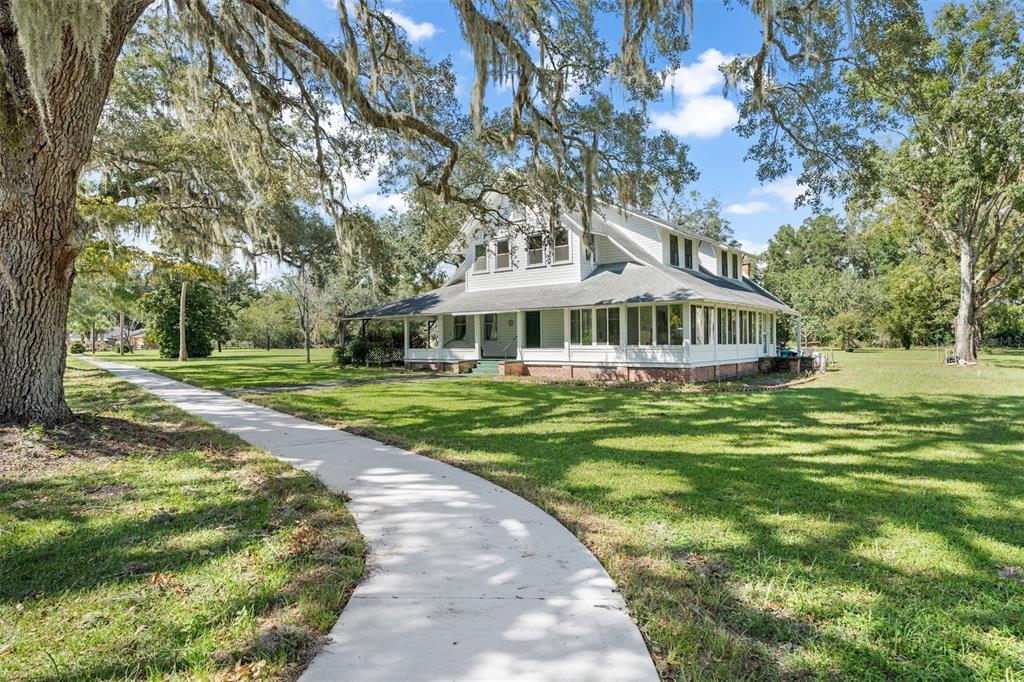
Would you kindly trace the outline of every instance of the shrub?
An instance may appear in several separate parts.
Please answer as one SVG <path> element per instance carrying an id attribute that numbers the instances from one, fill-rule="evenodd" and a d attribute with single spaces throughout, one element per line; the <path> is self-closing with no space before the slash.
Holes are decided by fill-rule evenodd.
<path id="1" fill-rule="evenodd" d="M 372 365 L 377 366 L 398 364 L 404 360 L 404 350 L 401 344 L 396 345 L 393 338 L 381 339 L 369 339 L 361 337 L 354 337 L 345 344 L 334 348 L 333 355 L 333 363 L 340 366 L 353 365 Z"/>
<path id="2" fill-rule="evenodd" d="M 230 314 L 211 288 L 201 283 L 193 283 L 188 286 L 186 298 L 186 348 L 189 357 L 208 357 L 213 349 L 212 339 L 223 335 Z M 159 345 L 161 356 L 167 358 L 178 357 L 179 333 L 179 314 L 180 281 L 169 281 L 158 289 L 146 295 L 142 302 L 150 321 L 148 331 L 152 331 Z"/>
<path id="3" fill-rule="evenodd" d="M 81 354 L 86 352 L 86 348 L 84 344 L 79 341 L 75 341 L 69 348 L 69 352 L 72 354 Z"/>

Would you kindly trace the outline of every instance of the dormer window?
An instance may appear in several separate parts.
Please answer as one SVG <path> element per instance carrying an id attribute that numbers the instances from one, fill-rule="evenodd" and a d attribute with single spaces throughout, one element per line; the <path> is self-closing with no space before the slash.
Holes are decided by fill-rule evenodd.
<path id="1" fill-rule="evenodd" d="M 570 258 L 569 232 L 565 227 L 559 226 L 554 228 L 552 236 L 553 248 L 553 263 L 560 263 L 569 262 Z"/>
<path id="2" fill-rule="evenodd" d="M 510 243 L 508 239 L 501 239 L 496 241 L 495 248 L 495 270 L 506 270 L 511 268 L 510 251 Z"/>
<path id="3" fill-rule="evenodd" d="M 677 267 L 679 266 L 679 239 L 675 234 L 669 236 L 669 253 L 670 265 Z"/>
<path id="4" fill-rule="evenodd" d="M 739 279 L 739 258 L 737 254 L 732 254 L 732 277 L 735 279 Z"/>
<path id="5" fill-rule="evenodd" d="M 727 251 L 723 249 L 721 252 L 721 261 L 720 274 L 724 277 L 729 277 L 729 255 Z"/>
<path id="6" fill-rule="evenodd" d="M 542 235 L 535 234 L 533 235 L 528 235 L 526 239 L 527 251 L 527 266 L 535 266 L 544 264 L 544 248 Z"/>
<path id="7" fill-rule="evenodd" d="M 475 244 L 474 257 L 473 272 L 478 273 L 487 272 L 487 261 L 486 246 L 483 244 Z"/>
<path id="8" fill-rule="evenodd" d="M 693 269 L 693 241 L 690 239 L 684 239 L 684 264 L 687 269 Z"/>

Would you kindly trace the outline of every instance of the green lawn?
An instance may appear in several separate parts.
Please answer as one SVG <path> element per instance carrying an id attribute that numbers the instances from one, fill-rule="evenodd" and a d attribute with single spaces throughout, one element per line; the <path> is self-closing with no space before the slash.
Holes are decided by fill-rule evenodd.
<path id="1" fill-rule="evenodd" d="M 53 429 L 0 427 L 0 680 L 246 679 L 258 673 L 261 679 L 293 679 L 333 623 L 363 571 L 363 544 L 343 502 L 313 478 L 105 373 L 73 360 L 66 379 L 68 399 L 81 418 L 70 425 Z"/>
<path id="2" fill-rule="evenodd" d="M 206 358 L 194 358 L 184 362 L 161 358 L 155 350 L 136 351 L 121 357 L 115 352 L 99 352 L 91 355 L 98 358 L 134 364 L 180 380 L 213 389 L 262 387 L 283 385 L 373 379 L 405 373 L 403 368 L 347 367 L 341 368 L 331 365 L 332 349 L 312 349 L 312 363 L 306 363 L 304 349 L 274 349 L 270 351 L 254 349 L 225 349 Z"/>
<path id="3" fill-rule="evenodd" d="M 1024 363 L 1024 353 L 993 353 L 977 368 L 942 367 L 933 351 L 867 351 L 837 354 L 840 370 L 805 386 L 769 393 L 690 393 L 486 380 L 381 384 L 258 396 L 261 403 L 328 422 L 358 426 L 472 470 L 528 497 L 556 515 L 591 547 L 623 589 L 666 680 L 711 678 L 1020 679 L 1024 674 Z"/>

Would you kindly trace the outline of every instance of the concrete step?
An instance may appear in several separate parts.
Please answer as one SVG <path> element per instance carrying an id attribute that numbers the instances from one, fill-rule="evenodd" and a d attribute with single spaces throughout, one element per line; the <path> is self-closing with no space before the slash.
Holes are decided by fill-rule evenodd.
<path id="1" fill-rule="evenodd" d="M 499 361 L 495 360 L 479 360 L 469 374 L 475 375 L 498 375 L 498 367 Z"/>

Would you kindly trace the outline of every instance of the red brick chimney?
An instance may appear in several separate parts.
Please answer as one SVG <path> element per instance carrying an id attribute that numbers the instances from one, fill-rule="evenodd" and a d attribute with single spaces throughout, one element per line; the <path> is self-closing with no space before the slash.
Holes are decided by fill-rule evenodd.
<path id="1" fill-rule="evenodd" d="M 744 277 L 751 279 L 753 278 L 753 263 L 748 260 L 744 260 L 741 266 L 741 271 Z"/>

